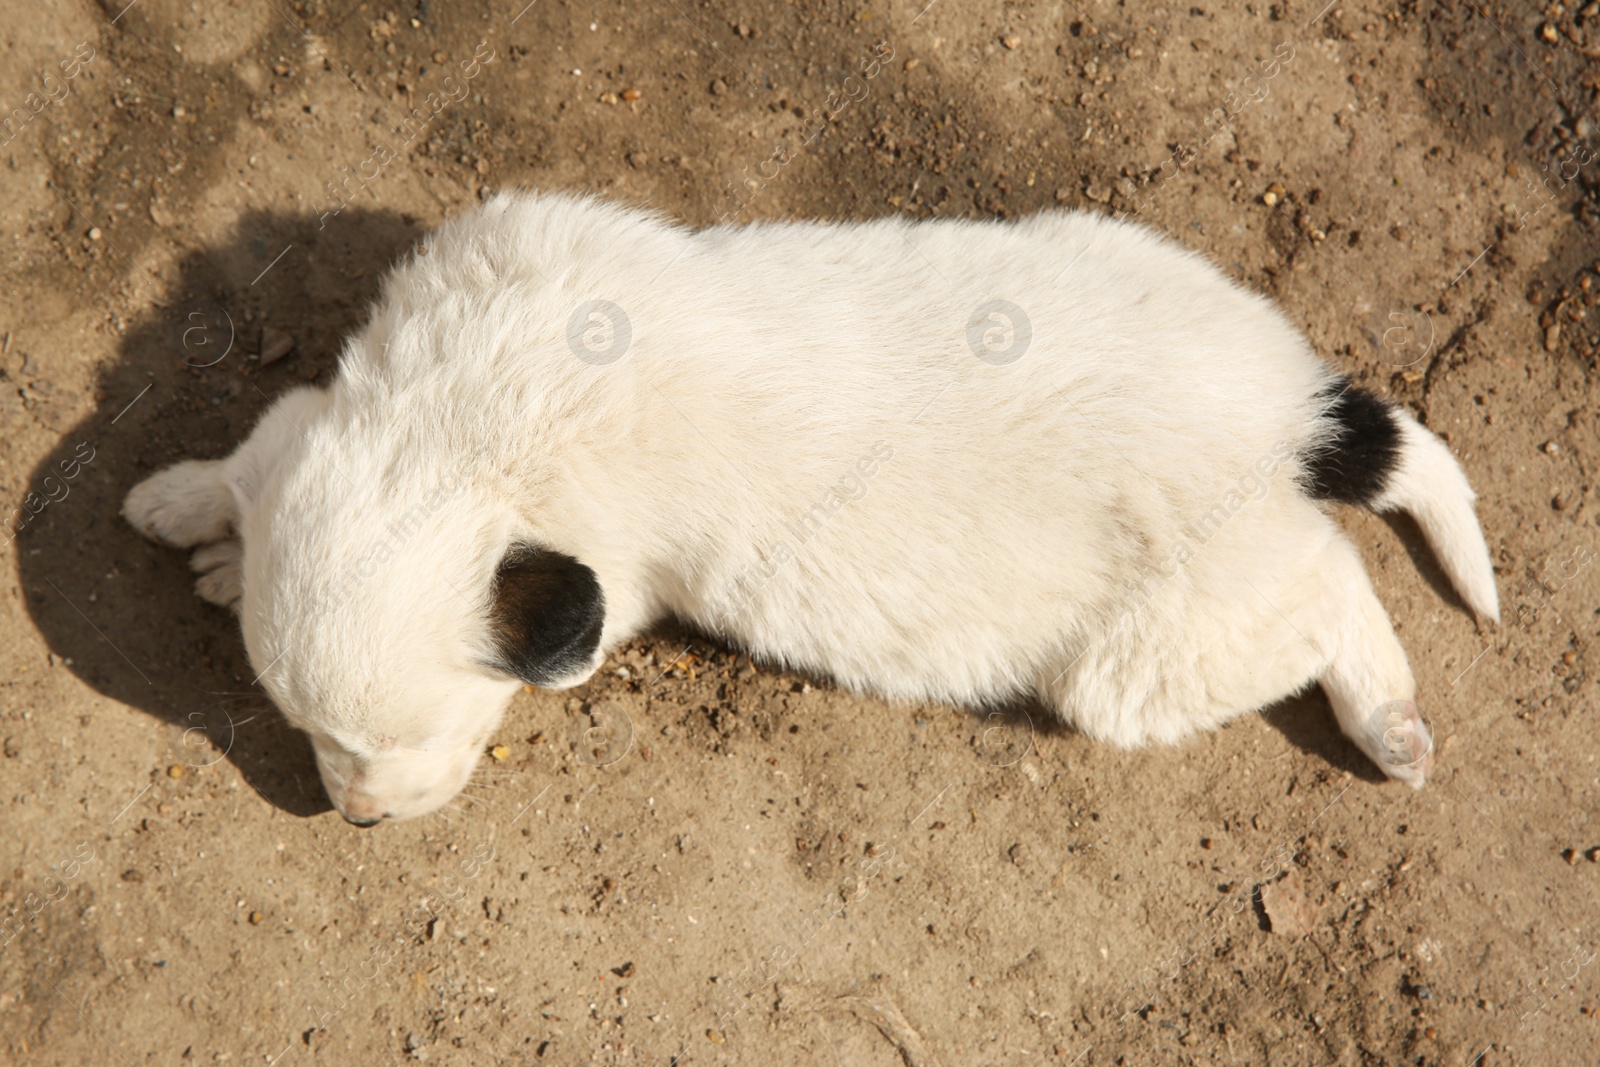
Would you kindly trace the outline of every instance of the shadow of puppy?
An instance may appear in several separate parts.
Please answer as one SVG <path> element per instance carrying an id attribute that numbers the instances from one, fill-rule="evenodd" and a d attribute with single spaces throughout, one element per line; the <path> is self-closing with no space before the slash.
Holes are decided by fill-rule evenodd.
<path id="1" fill-rule="evenodd" d="M 119 359 L 99 372 L 95 411 L 67 433 L 32 472 L 25 501 L 6 532 L 16 536 L 20 587 L 32 619 L 55 656 L 98 692 L 169 722 L 176 760 L 197 766 L 228 758 L 269 802 L 299 816 L 329 810 L 307 739 L 285 723 L 253 679 L 234 614 L 197 597 L 186 553 L 163 549 L 140 536 L 119 515 L 128 488 L 177 458 L 223 457 L 244 437 L 267 404 L 286 389 L 332 376 L 342 340 L 361 323 L 390 264 L 422 234 L 416 220 L 392 213 L 348 211 L 319 225 L 318 218 L 261 213 L 242 218 L 231 242 L 187 257 L 171 304 L 154 308 L 126 335 Z"/>

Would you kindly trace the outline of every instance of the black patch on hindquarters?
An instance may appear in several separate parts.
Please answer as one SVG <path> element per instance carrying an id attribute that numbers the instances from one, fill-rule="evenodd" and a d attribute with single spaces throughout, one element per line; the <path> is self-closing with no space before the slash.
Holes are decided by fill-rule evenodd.
<path id="1" fill-rule="evenodd" d="M 1310 495 L 1316 499 L 1330 499 L 1352 504 L 1369 505 L 1383 493 L 1400 458 L 1400 428 L 1389 406 L 1372 394 L 1352 387 L 1349 378 L 1340 377 L 1318 396 L 1324 401 L 1323 416 L 1334 424 L 1334 430 L 1321 450 L 1307 462 Z"/>
<path id="2" fill-rule="evenodd" d="M 603 593 L 594 571 L 571 556 L 525 544 L 513 544 L 498 566 L 494 581 L 489 619 L 497 655 L 494 666 L 533 686 L 555 686 L 588 668 L 599 643 L 605 615 Z"/>

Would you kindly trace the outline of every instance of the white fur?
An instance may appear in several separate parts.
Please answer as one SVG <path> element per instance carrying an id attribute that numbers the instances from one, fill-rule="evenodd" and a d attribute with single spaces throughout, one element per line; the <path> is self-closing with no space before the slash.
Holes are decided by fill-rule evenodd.
<path id="1" fill-rule="evenodd" d="M 1473 508 L 1476 497 L 1460 467 L 1444 443 L 1408 416 L 1401 416 L 1402 446 L 1400 465 L 1385 491 L 1374 504 L 1374 511 L 1405 510 L 1414 517 L 1437 554 L 1445 571 L 1474 612 L 1499 621 L 1499 606 L 1488 549 Z"/>
<path id="2" fill-rule="evenodd" d="M 1391 775 L 1420 786 L 1431 751 L 1404 656 L 1353 546 L 1301 488 L 1304 460 L 1329 440 L 1314 399 L 1333 375 L 1274 307 L 1150 230 L 1082 214 L 1047 214 L 1016 223 L 766 224 L 692 232 L 638 212 L 587 199 L 505 195 L 446 225 L 391 276 L 368 327 L 348 342 L 338 377 L 325 394 L 305 389 L 281 398 L 221 474 L 237 508 L 219 525 L 216 466 L 180 464 L 133 489 L 125 511 L 138 528 L 181 546 L 240 534 L 239 611 L 250 659 L 291 721 L 312 733 L 331 798 L 351 818 L 406 817 L 434 809 L 460 789 L 518 681 L 491 668 L 486 614 L 495 567 L 514 540 L 574 555 L 598 574 L 606 605 L 602 653 L 669 613 L 761 654 L 894 699 L 982 704 L 1035 696 L 1087 734 L 1121 745 L 1176 741 L 1322 680 L 1342 727 Z M 1383 503 L 1413 511 L 1471 605 L 1494 616 L 1493 579 L 1464 477 L 1441 444 L 1407 419 L 1403 472 Z M 628 318 L 581 316 L 577 336 L 602 348 L 631 331 L 631 346 L 608 366 L 578 358 L 568 322 L 590 300 L 612 301 Z M 968 322 L 995 299 L 1022 309 L 1032 326 L 1025 353 L 1006 364 L 979 359 L 969 335 L 1006 348 L 1027 335 L 1009 311 Z M 224 575 L 201 593 L 221 602 L 233 591 Z M 223 551 L 210 573 L 238 565 Z"/>

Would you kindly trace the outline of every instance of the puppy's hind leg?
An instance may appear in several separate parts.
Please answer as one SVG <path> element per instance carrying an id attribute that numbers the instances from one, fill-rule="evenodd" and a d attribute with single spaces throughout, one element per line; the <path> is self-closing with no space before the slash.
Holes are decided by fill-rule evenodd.
<path id="1" fill-rule="evenodd" d="M 1421 789 L 1432 767 L 1433 741 L 1414 700 L 1416 686 L 1407 659 L 1354 545 L 1343 536 L 1334 536 L 1316 561 L 1324 599 L 1317 643 L 1331 656 L 1319 680 L 1329 699 L 1341 729 L 1390 777 Z"/>

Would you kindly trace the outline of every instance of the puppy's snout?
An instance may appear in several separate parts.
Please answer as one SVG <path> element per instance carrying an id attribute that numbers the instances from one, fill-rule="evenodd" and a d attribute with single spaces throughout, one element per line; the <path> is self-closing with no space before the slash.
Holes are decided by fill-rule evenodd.
<path id="1" fill-rule="evenodd" d="M 345 820 L 352 825 L 365 828 L 373 827 L 387 817 L 388 813 L 379 801 L 358 791 L 346 789 L 342 797 L 335 798 L 335 806 Z"/>

